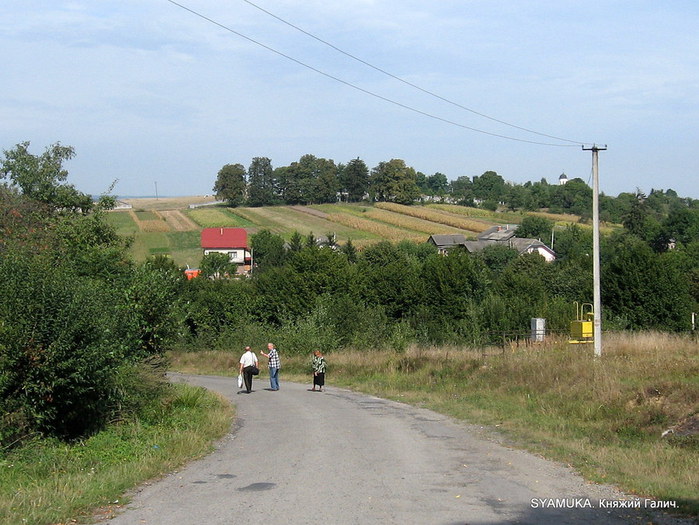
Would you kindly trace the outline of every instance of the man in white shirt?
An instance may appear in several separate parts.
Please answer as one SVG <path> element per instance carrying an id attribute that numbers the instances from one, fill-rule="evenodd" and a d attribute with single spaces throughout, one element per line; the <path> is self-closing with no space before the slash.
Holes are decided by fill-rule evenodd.
<path id="1" fill-rule="evenodd" d="M 245 353 L 241 356 L 239 364 L 239 373 L 243 375 L 244 382 L 247 393 L 250 393 L 252 389 L 252 379 L 253 375 L 257 375 L 259 371 L 258 357 L 251 351 L 251 349 L 248 345 L 245 349 Z"/>

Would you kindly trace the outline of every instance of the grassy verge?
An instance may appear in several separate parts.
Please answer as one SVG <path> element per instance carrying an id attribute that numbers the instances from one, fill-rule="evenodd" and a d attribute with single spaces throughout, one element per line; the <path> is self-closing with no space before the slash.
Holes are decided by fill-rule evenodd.
<path id="1" fill-rule="evenodd" d="M 684 514 L 699 515 L 699 435 L 661 438 L 662 431 L 699 415 L 699 356 L 695 340 L 663 334 L 626 334 L 606 337 L 603 356 L 595 361 L 588 346 L 561 343 L 487 352 L 463 348 L 411 349 L 405 353 L 344 351 L 328 355 L 328 383 L 425 407 L 467 421 L 495 426 L 503 430 L 514 443 L 549 458 L 570 464 L 589 480 L 614 484 L 626 491 L 647 497 L 676 501 Z M 176 369 L 213 373 L 230 369 L 228 353 L 176 354 L 171 359 Z M 309 356 L 287 356 L 283 355 L 283 380 L 309 381 Z"/>
<path id="2" fill-rule="evenodd" d="M 36 441 L 10 453 L 0 457 L 0 524 L 37 524 L 90 522 L 97 508 L 103 517 L 111 516 L 124 502 L 124 493 L 138 484 L 172 470 L 187 461 L 210 451 L 214 440 L 222 436 L 230 427 L 232 414 L 229 403 L 203 389 L 177 384 L 170 387 L 170 394 L 152 424 L 120 423 L 82 442 L 71 444 L 54 441 Z"/>

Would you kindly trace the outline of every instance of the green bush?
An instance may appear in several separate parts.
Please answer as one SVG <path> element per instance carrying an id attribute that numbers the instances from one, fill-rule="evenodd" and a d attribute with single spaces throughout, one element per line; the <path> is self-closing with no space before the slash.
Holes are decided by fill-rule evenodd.
<path id="1" fill-rule="evenodd" d="M 126 338 L 125 313 L 122 302 L 99 281 L 84 278 L 76 279 L 72 270 L 43 257 L 31 257 L 23 253 L 5 253 L 0 259 L 0 272 L 6 277 L 0 283 L 0 294 L 4 299 L 0 305 L 0 403 L 2 411 L 25 424 L 24 432 L 32 430 L 67 438 L 72 438 L 97 429 L 108 419 L 111 397 L 114 391 L 114 372 L 126 357 L 133 342 Z M 2 443 L 17 439 L 17 429 L 5 427 L 0 432 Z"/>

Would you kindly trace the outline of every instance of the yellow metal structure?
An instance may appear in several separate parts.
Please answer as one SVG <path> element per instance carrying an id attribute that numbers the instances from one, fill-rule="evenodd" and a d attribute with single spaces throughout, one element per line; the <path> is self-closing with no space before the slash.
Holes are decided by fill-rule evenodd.
<path id="1" fill-rule="evenodd" d="M 571 339 L 567 342 L 575 344 L 590 343 L 594 340 L 594 315 L 592 303 L 584 303 L 580 304 L 575 301 L 576 311 L 576 319 L 570 322 Z"/>

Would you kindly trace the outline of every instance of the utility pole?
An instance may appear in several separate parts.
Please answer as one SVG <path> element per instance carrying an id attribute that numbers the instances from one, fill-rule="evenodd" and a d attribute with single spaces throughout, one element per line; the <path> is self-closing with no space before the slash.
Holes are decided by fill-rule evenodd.
<path id="1" fill-rule="evenodd" d="M 155 196 L 156 200 L 158 200 L 158 196 L 157 181 L 154 182 L 155 188 Z"/>
<path id="2" fill-rule="evenodd" d="M 600 357 L 602 353 L 602 334 L 600 272 L 599 235 L 599 184 L 598 161 L 598 152 L 606 150 L 607 146 L 598 146 L 594 144 L 590 147 L 582 147 L 583 150 L 592 152 L 593 188 L 593 286 L 594 338 L 594 353 L 595 357 Z"/>

